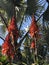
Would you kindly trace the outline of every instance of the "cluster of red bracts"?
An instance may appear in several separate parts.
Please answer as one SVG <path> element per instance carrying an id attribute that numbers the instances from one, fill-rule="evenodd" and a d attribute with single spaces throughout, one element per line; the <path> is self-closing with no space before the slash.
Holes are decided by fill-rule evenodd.
<path id="1" fill-rule="evenodd" d="M 8 25 L 8 30 L 10 34 L 12 31 L 13 36 L 16 36 L 16 40 L 19 36 L 19 35 L 17 27 L 14 16 L 11 20 L 9 27 Z"/>
<path id="2" fill-rule="evenodd" d="M 37 23 L 37 21 L 36 21 L 34 16 L 33 16 L 31 25 L 29 31 L 31 37 L 36 38 L 37 41 L 40 37 L 41 39 L 41 34 L 39 34 L 39 29 Z M 34 40 L 31 44 L 31 48 L 35 48 L 35 42 Z"/>
<path id="3" fill-rule="evenodd" d="M 11 38 L 13 42 L 14 39 L 17 40 L 19 36 L 18 30 L 16 25 L 15 18 L 13 16 L 9 26 L 8 27 L 8 32 L 10 33 L 8 33 L 2 46 L 2 54 L 4 55 L 11 56 L 9 57 L 14 58 L 14 54 L 15 52 L 14 47 L 11 42 Z M 11 35 L 11 33 L 12 33 L 12 34 Z M 13 37 L 13 38 L 12 39 L 12 37 Z"/>
<path id="4" fill-rule="evenodd" d="M 31 37 L 34 37 L 39 30 L 37 24 L 36 19 L 35 21 L 35 16 L 34 18 L 33 16 L 32 21 L 29 31 Z"/>
<path id="5" fill-rule="evenodd" d="M 14 56 L 14 51 L 12 43 L 11 45 L 10 35 L 9 33 L 6 37 L 4 42 L 2 46 L 2 54 L 5 55 L 9 56 L 10 55 L 12 59 Z"/>

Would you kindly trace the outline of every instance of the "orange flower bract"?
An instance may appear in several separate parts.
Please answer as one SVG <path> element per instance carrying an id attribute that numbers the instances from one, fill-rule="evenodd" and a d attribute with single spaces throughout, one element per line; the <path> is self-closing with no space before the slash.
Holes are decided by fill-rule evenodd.
<path id="1" fill-rule="evenodd" d="M 33 40 L 31 44 L 31 48 L 35 48 L 35 41 Z"/>
<path id="2" fill-rule="evenodd" d="M 38 32 L 38 28 L 35 18 L 33 16 L 31 25 L 29 31 L 29 32 L 32 38 L 33 37 L 34 37 L 37 32 Z"/>
<path id="3" fill-rule="evenodd" d="M 2 45 L 2 54 L 5 55 L 9 56 L 10 55 L 13 59 L 14 55 L 14 51 L 13 46 L 11 43 L 10 38 L 10 34 L 8 34 L 5 39 L 4 43 Z"/>
<path id="4" fill-rule="evenodd" d="M 8 30 L 11 34 L 11 31 L 16 38 L 16 40 L 19 36 L 18 30 L 17 27 L 15 20 L 15 19 L 16 18 L 12 17 L 10 24 L 8 27 Z"/>

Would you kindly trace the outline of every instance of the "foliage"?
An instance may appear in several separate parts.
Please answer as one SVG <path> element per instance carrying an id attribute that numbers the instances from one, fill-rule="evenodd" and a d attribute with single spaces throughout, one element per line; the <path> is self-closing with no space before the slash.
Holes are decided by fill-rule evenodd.
<path id="1" fill-rule="evenodd" d="M 43 22 L 44 18 L 43 20 L 42 19 L 42 17 L 44 13 L 42 12 L 44 8 L 46 2 L 45 0 L 45 4 L 43 1 L 39 0 L 40 1 L 36 0 L 25 0 L 27 1 L 23 0 L 0 0 L 0 22 L 2 22 L 4 26 L 2 27 L 5 27 L 1 29 L 4 31 L 5 31 L 5 39 L 1 37 L 0 37 L 3 41 L 4 39 L 4 42 L 2 46 L 2 54 L 6 55 L 7 57 L 1 55 L 0 63 L 1 62 L 4 64 L 10 65 L 8 64 L 12 65 L 13 64 L 23 65 L 27 65 L 38 64 L 36 65 L 40 64 L 38 65 L 43 65 L 45 60 L 46 53 L 47 51 L 45 47 L 44 49 L 45 43 L 46 42 L 47 41 L 46 45 L 48 42 L 48 33 L 46 39 L 46 40 L 45 42 L 45 32 L 46 28 L 45 26 L 46 22 L 45 24 L 44 21 Z M 22 31 L 21 29 L 24 24 L 24 27 L 26 26 L 27 27 L 24 31 L 24 28 L 23 29 Z M 27 25 L 29 24 L 26 24 L 26 22 L 29 23 L 28 21 L 30 20 L 31 24 Z M 20 48 L 22 45 L 23 49 L 21 51 Z M 34 42 L 34 46 L 33 43 L 31 45 L 31 41 L 32 42 Z M 42 23 L 41 25 L 41 19 L 43 21 L 42 22 Z M 41 31 L 42 35 L 38 33 L 40 33 Z M 31 19 L 29 18 L 30 16 L 31 18 Z M 13 55 L 14 52 L 14 57 Z M 31 20 L 32 18 L 32 22 Z M 27 32 L 26 30 L 27 28 Z M 44 29 L 44 33 L 43 31 Z M 3 33 L 4 35 L 4 32 Z M 41 44 L 43 45 L 40 45 Z"/>

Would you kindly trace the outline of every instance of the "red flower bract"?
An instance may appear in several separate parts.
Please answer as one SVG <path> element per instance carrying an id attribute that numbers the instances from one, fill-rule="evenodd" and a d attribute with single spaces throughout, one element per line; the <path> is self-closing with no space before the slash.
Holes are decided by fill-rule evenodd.
<path id="1" fill-rule="evenodd" d="M 35 41 L 33 40 L 31 44 L 31 48 L 35 48 Z"/>
<path id="2" fill-rule="evenodd" d="M 34 37 L 37 32 L 38 32 L 38 28 L 35 18 L 33 16 L 32 22 L 30 27 L 29 32 L 32 38 L 33 37 Z"/>
<path id="3" fill-rule="evenodd" d="M 15 20 L 15 19 L 16 18 L 12 17 L 10 24 L 8 27 L 8 31 L 11 33 L 12 32 L 15 37 L 16 35 L 16 40 L 19 36 L 19 35 L 17 27 Z"/>
<path id="4" fill-rule="evenodd" d="M 10 34 L 8 34 L 5 39 L 4 43 L 2 45 L 2 54 L 5 55 L 9 56 L 10 55 L 13 59 L 14 55 L 14 51 L 13 46 L 11 43 L 10 38 Z"/>

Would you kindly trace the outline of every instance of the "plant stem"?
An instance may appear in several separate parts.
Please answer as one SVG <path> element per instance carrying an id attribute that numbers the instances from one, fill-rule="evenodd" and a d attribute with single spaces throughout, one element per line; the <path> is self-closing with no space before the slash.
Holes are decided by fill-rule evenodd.
<path id="1" fill-rule="evenodd" d="M 5 41 L 1 36 L 0 37 L 3 41 Z"/>
<path id="2" fill-rule="evenodd" d="M 4 22 L 5 26 L 6 24 L 7 29 L 8 27 L 7 23 L 6 23 L 4 18 L 3 17 L 1 13 L 0 12 L 0 16 Z"/>

